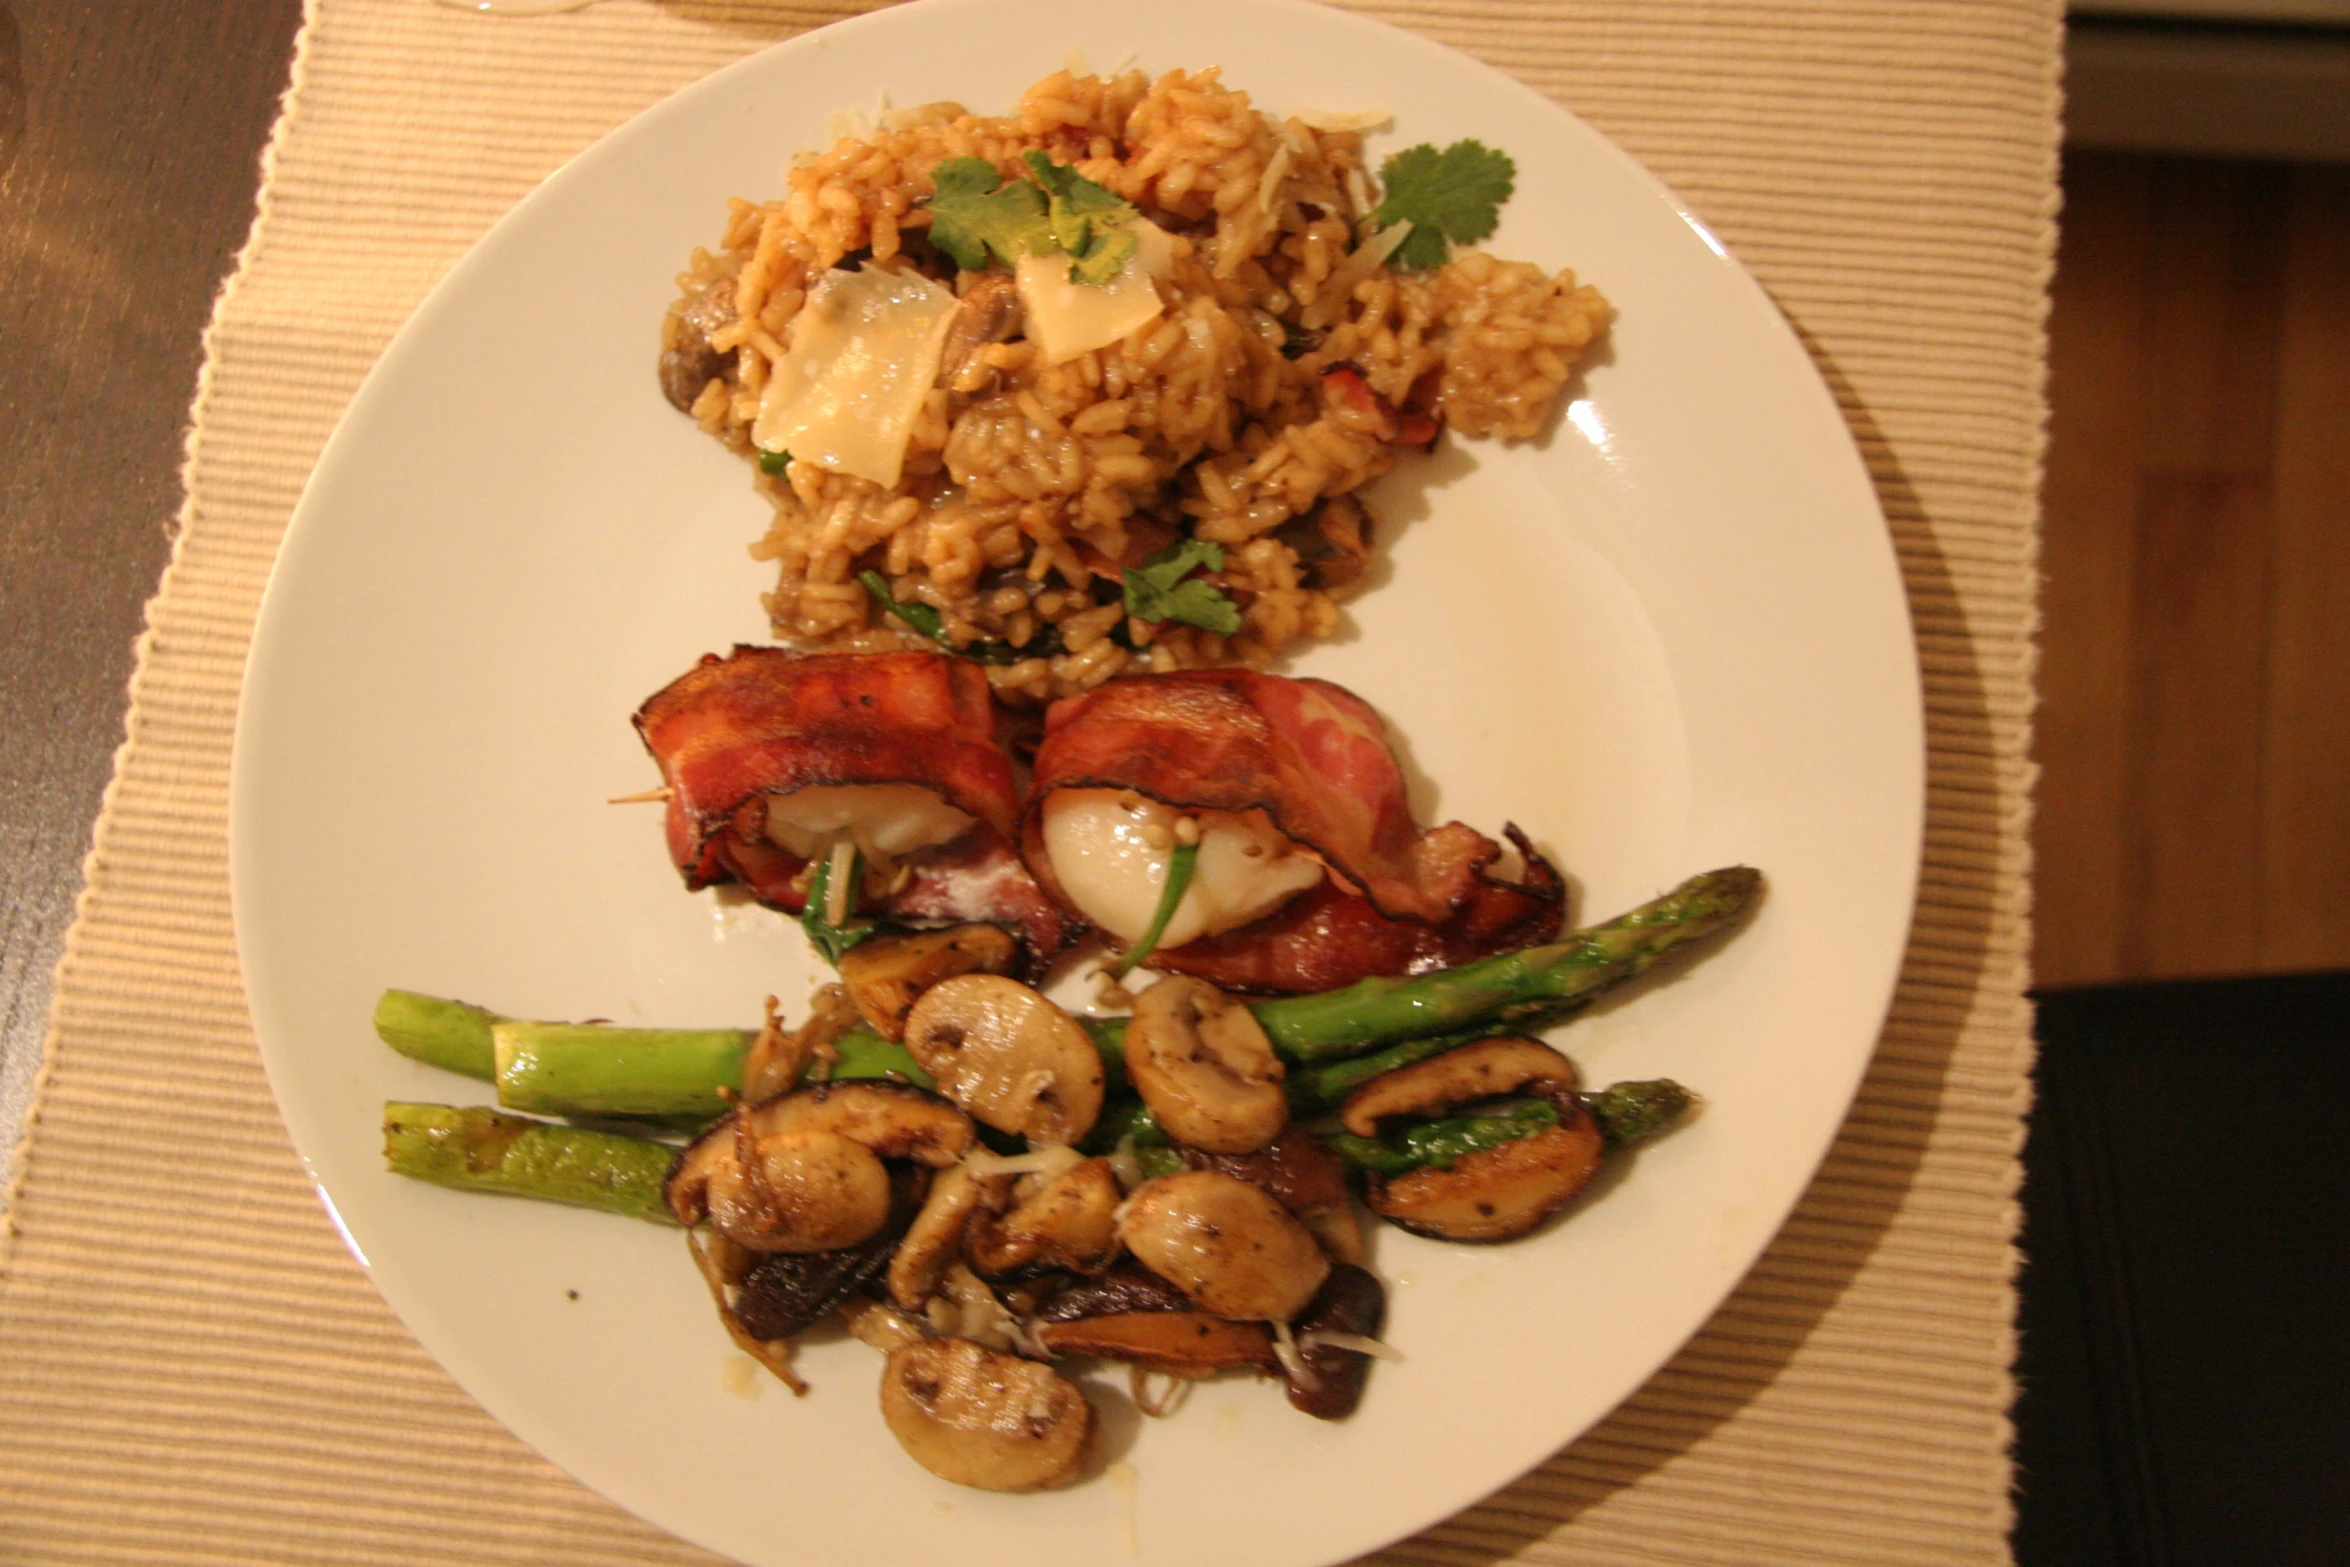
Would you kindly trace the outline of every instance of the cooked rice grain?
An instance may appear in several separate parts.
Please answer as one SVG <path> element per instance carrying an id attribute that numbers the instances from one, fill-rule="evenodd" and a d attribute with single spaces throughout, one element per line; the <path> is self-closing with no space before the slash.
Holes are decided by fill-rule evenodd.
<path id="1" fill-rule="evenodd" d="M 1097 77 L 1059 72 L 1032 86 L 1009 117 L 978 117 L 953 104 L 922 105 L 795 162 L 780 200 L 731 203 L 718 250 L 694 252 L 664 330 L 664 345 L 707 343 L 723 360 L 690 409 L 703 428 L 747 455 L 760 398 L 815 280 L 851 258 L 957 277 L 923 237 L 936 165 L 974 155 L 1009 173 L 1034 149 L 1122 195 L 1178 238 L 1162 315 L 1117 344 L 1047 367 L 1020 338 L 981 346 L 924 404 L 894 490 L 798 461 L 755 481 L 776 511 L 754 554 L 779 570 L 766 606 L 780 641 L 832 652 L 924 644 L 874 604 L 856 574 L 879 570 L 899 600 L 932 605 L 952 642 L 998 644 L 988 675 L 1006 701 L 1041 703 L 1127 671 L 1268 660 L 1299 639 L 1331 636 L 1362 571 L 1362 520 L 1349 498 L 1399 460 L 1374 409 L 1323 394 L 1323 371 L 1349 361 L 1388 405 L 1434 411 L 1458 435 L 1523 439 L 1540 433 L 1582 353 L 1607 326 L 1607 302 L 1572 276 L 1467 250 L 1430 274 L 1397 274 L 1352 255 L 1374 193 L 1358 133 L 1268 118 L 1211 70 Z M 1242 611 L 1237 635 L 1125 620 L 1120 570 L 1187 533 L 1227 549 L 1216 583 Z"/>

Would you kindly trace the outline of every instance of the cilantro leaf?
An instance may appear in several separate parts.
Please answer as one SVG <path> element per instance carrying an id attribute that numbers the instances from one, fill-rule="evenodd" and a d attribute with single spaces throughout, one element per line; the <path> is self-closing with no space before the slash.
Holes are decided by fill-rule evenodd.
<path id="1" fill-rule="evenodd" d="M 1204 566 L 1210 572 L 1222 569 L 1225 551 L 1215 543 L 1186 538 L 1146 558 L 1140 566 L 1123 570 L 1125 607 L 1129 616 L 1151 622 L 1178 622 L 1228 636 L 1240 630 L 1241 614 L 1237 604 L 1212 584 L 1200 579 L 1185 580 L 1195 568 Z"/>
<path id="2" fill-rule="evenodd" d="M 1391 268 L 1421 272 L 1443 264 L 1449 252 L 1448 242 L 1466 244 L 1486 238 L 1496 226 L 1499 208 L 1514 191 L 1514 162 L 1506 155 L 1473 140 L 1461 140 L 1441 150 L 1426 142 L 1387 158 L 1380 172 L 1386 196 L 1370 217 L 1381 228 L 1408 221 L 1414 228 L 1388 260 Z"/>
<path id="3" fill-rule="evenodd" d="M 965 271 L 983 270 L 992 258 L 1013 266 L 1024 256 L 1061 252 L 1070 256 L 1072 280 L 1100 285 L 1115 277 L 1138 244 L 1131 226 L 1139 215 L 1133 205 L 1067 166 L 1053 163 L 1043 152 L 1032 150 L 1022 155 L 1031 178 L 1003 180 L 988 160 L 969 156 L 944 161 L 932 171 L 936 193 L 930 201 L 932 243 Z"/>
<path id="4" fill-rule="evenodd" d="M 879 608 L 934 643 L 944 652 L 971 659 L 982 664 L 1003 665 L 1057 654 L 1064 650 L 1058 626 L 1049 624 L 1038 626 L 1026 644 L 1017 647 L 1005 642 L 975 641 L 959 646 L 947 637 L 939 610 L 927 604 L 894 600 L 887 580 L 876 570 L 859 571 L 856 578 Z"/>
<path id="5" fill-rule="evenodd" d="M 1046 192 L 1027 180 L 1003 180 L 992 163 L 983 158 L 969 156 L 943 161 L 932 170 L 935 193 L 928 204 L 932 215 L 930 241 L 965 271 L 984 270 L 992 256 L 1010 266 L 1026 254 L 1040 254 L 1052 248 Z"/>

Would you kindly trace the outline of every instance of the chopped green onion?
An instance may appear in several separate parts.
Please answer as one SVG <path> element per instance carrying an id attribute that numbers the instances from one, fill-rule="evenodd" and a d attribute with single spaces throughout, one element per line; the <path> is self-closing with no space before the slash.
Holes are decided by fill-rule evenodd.
<path id="1" fill-rule="evenodd" d="M 758 455 L 758 467 L 763 474 L 774 476 L 783 476 L 792 460 L 792 455 L 789 451 L 760 449 Z"/>
<path id="2" fill-rule="evenodd" d="M 1107 969 L 1113 979 L 1121 979 L 1154 950 L 1187 890 L 1195 869 L 1198 853 L 1198 843 L 1176 844 L 1170 859 L 1167 874 L 1153 917 L 1141 940 Z"/>
<path id="3" fill-rule="evenodd" d="M 869 921 L 851 923 L 846 917 L 853 912 L 861 855 L 844 839 L 815 861 L 801 922 L 813 946 L 837 970 L 842 955 L 877 932 L 880 927 Z M 837 868 L 842 873 L 845 889 L 839 901 L 841 918 L 833 918 L 833 878 Z M 838 851 L 846 847 L 845 861 Z"/>

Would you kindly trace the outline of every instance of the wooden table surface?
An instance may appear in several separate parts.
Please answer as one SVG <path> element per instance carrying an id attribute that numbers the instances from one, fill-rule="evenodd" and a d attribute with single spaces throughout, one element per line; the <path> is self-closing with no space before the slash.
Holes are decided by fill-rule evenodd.
<path id="1" fill-rule="evenodd" d="M 121 726 L 141 611 L 168 557 L 184 431 L 213 297 L 251 225 L 261 152 L 287 79 L 301 0 L 0 0 L 0 742 L 0 1148 L 13 1143 L 37 1067 L 51 985 Z"/>

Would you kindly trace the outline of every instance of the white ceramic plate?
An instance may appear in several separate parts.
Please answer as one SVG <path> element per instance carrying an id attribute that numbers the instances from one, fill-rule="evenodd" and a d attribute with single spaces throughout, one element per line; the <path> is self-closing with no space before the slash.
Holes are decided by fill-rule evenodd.
<path id="1" fill-rule="evenodd" d="M 754 1564 L 1323 1563 L 1377 1548 L 1493 1491 L 1601 1418 L 1697 1329 L 1779 1225 L 1832 1137 L 1873 1045 L 1903 948 L 1919 848 L 1922 755 L 1917 673 L 1899 577 L 1873 493 L 1830 397 L 1766 296 L 1657 182 L 1588 127 L 1490 70 L 1397 31 L 1289 0 L 948 0 L 885 11 L 769 50 L 668 101 L 584 154 L 497 226 L 418 311 L 355 400 L 295 515 L 259 622 L 237 737 L 232 855 L 240 950 L 271 1083 L 313 1175 L 388 1302 L 462 1384 L 515 1432 L 585 1482 L 667 1529 Z M 1620 309 L 1612 342 L 1549 437 L 1520 447 L 1460 442 L 1386 494 L 1395 572 L 1353 609 L 1354 635 L 1295 663 L 1367 695 L 1404 736 L 1425 816 L 1526 825 L 1577 879 L 1581 916 L 1608 916 L 1703 868 L 1743 860 L 1772 878 L 1761 917 L 1698 967 L 1561 1036 L 1595 1081 L 1670 1074 L 1703 1090 L 1709 1110 L 1560 1225 L 1523 1245 L 1473 1250 L 1380 1236 L 1400 1364 L 1378 1367 L 1360 1413 L 1336 1426 L 1295 1415 L 1270 1384 L 1209 1383 L 1177 1418 L 1140 1428 L 1107 1393 L 1112 1454 L 1135 1466 L 1132 1500 L 1103 1478 L 1051 1495 L 1006 1498 L 950 1488 L 904 1458 L 877 1417 L 873 1352 L 846 1340 L 808 1346 L 809 1399 L 728 1391 L 729 1349 L 675 1233 L 582 1212 L 456 1195 L 385 1174 L 377 1127 L 386 1098 L 485 1100 L 487 1089 L 404 1061 L 372 1039 L 371 1004 L 388 984 L 467 998 L 525 1015 L 743 1024 L 772 990 L 796 1005 L 815 976 L 798 935 L 772 919 L 726 920 L 675 884 L 653 809 L 602 803 L 655 781 L 628 714 L 702 652 L 766 636 L 747 544 L 765 524 L 743 468 L 664 404 L 653 377 L 657 324 L 686 251 L 715 239 L 728 195 L 772 193 L 791 150 L 822 143 L 830 109 L 953 98 L 998 113 L 1069 52 L 1156 69 L 1216 63 L 1267 108 L 1391 108 L 1386 148 L 1475 136 L 1516 156 L 1519 185 L 1493 249 L 1578 270 Z"/>

